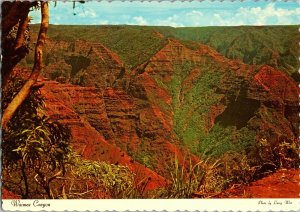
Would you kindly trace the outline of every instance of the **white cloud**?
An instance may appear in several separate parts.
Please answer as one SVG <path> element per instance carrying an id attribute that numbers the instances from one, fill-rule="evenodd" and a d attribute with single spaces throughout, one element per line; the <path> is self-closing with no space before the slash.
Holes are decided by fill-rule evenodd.
<path id="1" fill-rule="evenodd" d="M 168 17 L 165 19 L 158 19 L 154 21 L 153 22 L 154 25 L 171 26 L 175 27 L 192 26 L 200 25 L 202 21 L 202 18 L 204 14 L 201 12 L 196 10 L 192 10 L 192 11 L 187 12 L 173 15 Z"/>
<path id="2" fill-rule="evenodd" d="M 203 13 L 199 11 L 193 10 L 193 11 L 186 13 L 187 18 L 188 17 L 197 18 L 203 16 Z"/>
<path id="3" fill-rule="evenodd" d="M 137 17 L 133 17 L 134 22 L 135 20 L 134 24 L 139 25 L 147 25 L 148 22 L 141 16 L 135 16 Z"/>
<path id="4" fill-rule="evenodd" d="M 186 13 L 186 15 L 184 17 L 186 23 L 187 21 L 191 23 L 193 25 L 200 25 L 203 19 L 203 15 L 204 15 L 202 12 L 193 10 L 193 11 Z"/>
<path id="5" fill-rule="evenodd" d="M 234 11 L 222 10 L 220 9 L 212 11 L 204 11 L 194 10 L 190 11 L 180 14 L 170 16 L 164 20 L 160 19 L 153 21 L 153 25 L 167 25 L 176 27 L 183 26 L 205 26 L 209 25 L 222 26 L 252 25 L 277 25 L 284 24 L 286 25 L 295 23 L 295 21 L 299 23 L 300 21 L 300 8 L 287 9 L 281 8 L 276 8 L 274 3 L 270 3 L 263 7 L 241 7 Z"/>
<path id="6" fill-rule="evenodd" d="M 180 27 L 184 26 L 183 23 L 179 23 L 183 20 L 179 20 L 181 19 L 178 15 L 175 15 L 171 16 L 165 19 L 160 19 L 154 20 L 154 25 L 163 26 L 167 26 Z"/>
<path id="7" fill-rule="evenodd" d="M 94 18 L 97 17 L 97 14 L 94 10 L 90 9 L 85 9 L 79 12 L 77 12 L 77 15 L 80 17 Z"/>
<path id="8" fill-rule="evenodd" d="M 98 21 L 100 22 L 95 24 L 105 25 L 108 25 L 110 23 L 106 20 L 100 20 L 102 21 Z"/>
<path id="9" fill-rule="evenodd" d="M 272 24 L 276 25 L 281 24 L 290 24 L 294 23 L 295 19 L 300 23 L 300 17 L 299 19 L 300 12 L 300 8 L 290 9 L 276 8 L 274 3 L 270 3 L 263 8 L 261 7 L 246 8 L 242 7 L 232 16 L 223 16 L 221 15 L 217 16 L 215 15 L 216 21 L 220 23 L 220 25 L 244 25 L 248 24 L 255 25 L 261 25 Z"/>
<path id="10" fill-rule="evenodd" d="M 187 26 L 205 26 L 209 25 L 222 26 L 250 25 L 285 24 L 290 24 L 294 23 L 292 19 L 295 18 L 300 22 L 299 16 L 300 10 L 298 9 L 290 9 L 276 8 L 274 3 L 270 3 L 263 7 L 241 7 L 234 11 L 222 10 L 220 9 L 212 11 L 206 11 L 196 10 L 186 11 L 171 15 L 163 19 L 161 18 L 147 19 L 143 17 L 139 16 L 134 17 L 135 24 L 144 25 L 157 25 L 178 27 Z"/>

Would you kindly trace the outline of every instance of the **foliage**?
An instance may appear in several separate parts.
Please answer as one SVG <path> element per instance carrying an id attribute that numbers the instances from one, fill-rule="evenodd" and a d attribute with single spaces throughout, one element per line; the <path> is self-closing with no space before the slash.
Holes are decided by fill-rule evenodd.
<path id="1" fill-rule="evenodd" d="M 73 192 L 70 184 L 77 183 L 79 178 L 83 184 L 90 182 L 94 184 L 94 189 L 98 189 L 114 198 L 123 198 L 136 197 L 141 195 L 139 190 L 134 183 L 134 176 L 127 167 L 118 165 L 111 165 L 103 162 L 84 160 L 79 156 L 74 154 L 70 145 L 70 131 L 57 122 L 51 122 L 43 113 L 43 98 L 38 90 L 33 90 L 18 110 L 10 123 L 8 130 L 3 132 L 3 140 L 2 144 L 3 154 L 3 169 L 4 173 L 3 180 L 4 186 L 9 188 L 17 193 L 21 193 L 22 198 L 30 198 L 34 197 L 39 198 L 45 197 L 50 198 L 80 198 L 85 192 L 85 188 L 78 185 L 72 188 L 77 187 L 77 192 Z M 25 80 L 17 77 L 11 84 L 10 89 L 7 90 L 3 104 L 4 108 L 14 96 Z M 63 178 L 63 192 L 59 191 Z"/>
<path id="2" fill-rule="evenodd" d="M 245 127 L 239 130 L 236 129 L 236 127 L 232 126 L 225 127 L 218 124 L 215 124 L 208 134 L 203 136 L 203 138 L 199 141 L 198 152 L 212 158 L 219 159 L 221 164 L 216 172 L 214 177 L 222 179 L 218 184 L 219 190 L 225 189 L 229 185 L 233 183 L 247 183 L 252 181 L 255 177 L 256 170 L 259 168 L 256 164 L 252 163 L 252 158 L 255 157 L 256 145 L 256 134 L 254 130 L 251 130 Z"/>
<path id="3" fill-rule="evenodd" d="M 63 196 L 64 198 L 81 197 L 77 192 L 76 196 L 73 192 L 68 193 L 65 189 L 65 187 L 70 187 L 70 183 L 77 179 L 81 179 L 81 183 L 91 181 L 98 185 L 103 191 L 109 193 L 113 197 L 121 197 L 137 195 L 137 191 L 134 186 L 134 175 L 129 171 L 127 167 L 122 166 L 112 165 L 102 162 L 84 160 L 80 157 L 74 155 L 70 145 L 70 131 L 57 122 L 51 122 L 43 113 L 43 98 L 38 90 L 33 90 L 18 110 L 10 123 L 8 130 L 3 132 L 3 140 L 2 144 L 3 154 L 3 164 L 4 176 L 3 178 L 4 186 L 8 187 L 17 193 L 21 192 L 22 198 L 36 197 L 37 198 L 45 197 L 50 198 L 58 198 Z M 3 102 L 4 108 L 17 92 L 24 82 L 22 78 L 16 78 L 11 84 L 4 96 L 7 97 Z M 64 195 L 56 191 L 60 186 L 56 181 L 62 179 L 69 178 L 64 183 Z"/>
<path id="4" fill-rule="evenodd" d="M 253 181 L 255 173 L 258 167 L 256 166 L 252 166 L 248 157 L 245 151 L 240 152 L 238 151 L 228 151 L 220 157 L 220 162 L 221 164 L 218 171 L 218 176 L 222 177 L 222 178 L 227 180 L 223 182 L 223 189 L 227 188 L 230 184 L 237 184 L 248 183 L 252 181 Z"/>
<path id="5" fill-rule="evenodd" d="M 124 198 L 130 196 L 134 189 L 134 176 L 128 168 L 129 167 L 118 165 L 108 164 L 104 162 L 85 160 L 78 156 L 73 157 L 71 162 L 73 166 L 72 167 L 71 171 L 75 178 L 79 178 L 83 180 L 90 180 L 94 182 L 102 187 L 106 193 L 110 194 L 113 198 Z"/>
<path id="6" fill-rule="evenodd" d="M 202 138 L 199 142 L 198 152 L 204 153 L 213 157 L 218 158 L 228 152 L 234 151 L 237 152 L 241 152 L 245 151 L 249 152 L 255 144 L 255 131 L 244 128 L 240 130 L 236 130 L 236 128 L 232 126 L 228 127 L 223 127 L 218 124 L 215 124 L 208 134 Z"/>
<path id="7" fill-rule="evenodd" d="M 69 158 L 70 151 L 71 153 L 69 142 L 70 135 L 69 131 L 60 124 L 56 122 L 51 122 L 47 117 L 43 115 L 41 110 L 43 106 L 43 99 L 38 89 L 33 89 L 32 91 L 20 107 L 15 114 L 9 125 L 8 129 L 3 131 L 3 140 L 2 144 L 3 156 L 3 168 L 8 170 L 10 169 L 22 171 L 22 180 L 25 185 L 25 191 L 22 195 L 27 199 L 29 190 L 28 185 L 28 172 L 34 172 L 40 179 L 35 181 L 47 190 L 47 194 L 51 199 L 50 188 L 50 182 L 54 179 L 50 178 L 58 174 L 65 174 L 65 165 Z M 4 109 L 24 83 L 24 80 L 17 78 L 15 80 L 10 82 L 10 87 L 4 92 L 3 107 Z"/>
<path id="8" fill-rule="evenodd" d="M 159 189 L 161 190 L 156 191 L 155 198 L 191 198 L 196 192 L 198 196 L 204 197 L 210 188 L 209 186 L 212 182 L 212 177 L 214 172 L 218 166 L 218 161 L 213 162 L 208 158 L 205 160 L 201 160 L 194 164 L 189 156 L 187 160 L 184 159 L 182 165 L 180 166 L 177 156 L 175 155 L 174 163 L 172 164 L 175 166 L 171 167 L 170 166 L 171 182 L 166 188 Z"/>
<path id="9" fill-rule="evenodd" d="M 206 130 L 205 121 L 205 117 L 211 106 L 218 102 L 221 96 L 222 95 L 216 93 L 216 86 L 220 80 L 222 75 L 220 72 L 215 72 L 214 70 L 219 68 L 210 63 L 194 64 L 187 62 L 180 66 L 174 67 L 175 72 L 171 79 L 170 83 L 167 84 L 169 91 L 172 95 L 172 103 L 174 114 L 174 131 L 181 141 L 194 153 L 197 148 L 197 144 L 200 138 L 202 138 Z M 192 86 L 184 84 L 193 83 L 186 80 L 196 66 L 203 73 L 194 81 Z"/>
<path id="10" fill-rule="evenodd" d="M 221 129 L 215 131 L 220 134 L 216 134 L 213 140 L 206 142 L 207 146 L 203 144 L 199 146 L 202 148 L 210 148 L 212 149 L 207 151 L 206 155 L 217 157 L 220 161 L 220 165 L 215 173 L 215 177 L 223 179 L 219 181 L 219 185 L 223 183 L 221 190 L 226 188 L 231 184 L 249 183 L 279 168 L 294 168 L 299 166 L 299 150 L 295 142 L 282 141 L 276 145 L 272 144 L 265 139 L 260 139 L 257 143 L 255 139 L 255 132 L 244 128 L 242 130 L 230 133 L 230 129 L 226 129 L 225 133 Z M 234 137 L 238 139 L 235 142 L 233 139 Z M 216 146 L 212 145 L 216 142 Z M 219 128 L 221 126 L 215 125 Z"/>
<path id="11" fill-rule="evenodd" d="M 299 156 L 299 145 L 295 142 L 284 140 L 282 140 L 275 144 L 271 142 L 264 138 L 261 138 L 258 142 L 257 147 L 258 145 L 257 154 L 257 159 L 256 163 L 260 164 L 262 168 L 267 165 L 270 165 L 274 167 L 272 168 L 283 168 L 281 167 L 289 168 L 293 168 L 298 167 L 300 163 Z M 268 170 L 262 170 L 265 171 L 270 171 Z"/>

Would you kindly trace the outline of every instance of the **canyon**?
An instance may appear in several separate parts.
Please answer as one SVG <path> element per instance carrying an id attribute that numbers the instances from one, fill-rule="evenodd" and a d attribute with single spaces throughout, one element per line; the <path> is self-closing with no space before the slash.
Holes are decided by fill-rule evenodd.
<path id="1" fill-rule="evenodd" d="M 207 158 L 220 159 L 232 166 L 242 158 L 246 158 L 249 167 L 257 167 L 252 179 L 260 179 L 267 172 L 273 172 L 280 168 L 294 168 L 300 163 L 290 146 L 297 145 L 299 133 L 298 100 L 299 91 L 296 74 L 289 69 L 287 63 L 281 64 L 283 57 L 273 52 L 264 62 L 260 53 L 250 59 L 236 57 L 237 53 L 236 49 L 243 51 L 236 45 L 243 42 L 238 36 L 230 46 L 222 48 L 215 46 L 209 41 L 201 42 L 194 38 L 187 41 L 181 38 L 178 30 L 177 34 L 168 28 L 145 28 L 147 40 L 141 44 L 138 35 L 128 36 L 115 42 L 104 40 L 105 36 L 101 34 L 98 42 L 96 33 L 92 34 L 93 39 L 88 39 L 88 34 L 84 34 L 81 28 L 77 29 L 78 38 L 59 37 L 56 33 L 57 26 L 50 26 L 49 33 L 44 50 L 45 67 L 37 83 L 44 83 L 41 93 L 45 100 L 45 112 L 53 121 L 58 121 L 71 130 L 72 148 L 85 159 L 106 162 L 112 164 L 127 166 L 136 176 L 138 180 L 148 179 L 147 191 L 166 186 L 171 178 L 170 172 L 176 157 L 181 165 L 186 163 L 189 157 L 194 163 Z M 224 174 L 232 178 L 235 173 L 245 169 L 238 166 L 232 170 Z M 30 66 L 32 55 L 28 55 L 21 63 L 23 67 Z M 243 54 L 248 55 L 259 52 L 263 44 L 255 44 L 257 48 Z M 118 32 L 119 28 L 107 26 L 107 35 Z M 257 38 L 249 36 L 244 42 L 250 39 L 254 44 Z M 131 30 L 130 26 L 126 26 L 121 29 Z M 65 26 L 67 32 L 73 28 Z M 147 43 L 151 43 L 147 52 Z M 269 50 L 266 46 L 263 51 Z"/>

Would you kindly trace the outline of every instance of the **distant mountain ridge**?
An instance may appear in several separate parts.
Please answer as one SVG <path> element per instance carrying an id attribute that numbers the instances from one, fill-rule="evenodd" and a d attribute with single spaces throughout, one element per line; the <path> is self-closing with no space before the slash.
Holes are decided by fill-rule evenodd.
<path id="1" fill-rule="evenodd" d="M 161 48 L 165 45 L 168 38 L 175 38 L 181 40 L 188 46 L 194 46 L 193 42 L 197 42 L 205 44 L 215 49 L 229 59 L 239 59 L 248 64 L 267 64 L 286 73 L 295 80 L 300 81 L 300 76 L 298 72 L 299 64 L 298 57 L 299 53 L 298 42 L 300 38 L 297 25 L 283 26 L 246 26 L 224 27 L 184 27 L 180 28 L 151 26 L 137 26 L 117 25 L 113 26 L 109 25 L 94 26 L 50 25 L 50 29 L 48 34 L 49 38 L 56 40 L 73 41 L 80 39 L 92 42 L 100 42 L 107 47 L 118 54 L 128 68 L 132 68 L 145 62 Z M 33 31 L 38 31 L 38 25 L 32 25 Z"/>

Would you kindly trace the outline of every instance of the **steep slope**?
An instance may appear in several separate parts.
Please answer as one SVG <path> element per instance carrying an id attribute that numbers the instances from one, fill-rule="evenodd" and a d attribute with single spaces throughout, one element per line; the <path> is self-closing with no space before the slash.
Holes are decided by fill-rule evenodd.
<path id="1" fill-rule="evenodd" d="M 167 44 L 146 62 L 131 71 L 121 68 L 123 64 L 115 53 L 100 44 L 93 44 L 82 41 L 76 41 L 70 45 L 52 44 L 50 39 L 48 46 L 61 46 L 60 51 L 73 47 L 72 57 L 78 57 L 84 55 L 90 61 L 86 67 L 82 67 L 75 75 L 69 75 L 68 81 L 77 84 L 78 74 L 85 79 L 80 85 L 98 87 L 93 91 L 102 97 L 101 101 L 89 94 L 84 98 L 71 93 L 71 97 L 67 96 L 64 99 L 77 98 L 78 103 L 71 103 L 77 115 L 84 119 L 111 144 L 116 145 L 136 160 L 151 169 L 164 176 L 169 176 L 166 168 L 171 164 L 176 154 L 182 159 L 188 150 L 195 155 L 208 154 L 214 157 L 221 157 L 231 151 L 239 151 L 253 159 L 253 164 L 260 163 L 250 156 L 256 154 L 257 144 L 261 139 L 266 139 L 270 145 L 278 145 L 285 141 L 294 143 L 297 137 L 297 113 L 298 109 L 297 100 L 298 89 L 295 82 L 283 73 L 269 66 L 249 66 L 238 60 L 229 60 L 216 51 L 204 45 L 195 43 L 190 47 L 183 42 L 175 39 L 167 39 Z M 71 58 L 67 51 L 63 58 Z M 83 92 L 86 88 L 77 88 Z"/>
<path id="2" fill-rule="evenodd" d="M 160 114 L 157 112 L 155 107 L 143 102 L 139 105 L 139 101 L 133 98 L 122 91 L 108 87 L 103 91 L 94 87 L 83 87 L 60 83 L 44 79 L 40 81 L 46 84 L 42 89 L 42 93 L 45 98 L 47 113 L 53 119 L 59 121 L 69 127 L 72 133 L 72 142 L 75 150 L 85 158 L 95 160 L 103 160 L 115 164 L 122 164 L 130 167 L 135 173 L 141 177 L 150 176 L 152 180 L 149 186 L 154 187 L 160 186 L 164 184 L 163 178 L 156 174 L 157 173 L 166 177 L 170 177 L 166 168 L 172 163 L 176 154 L 181 163 L 186 154 L 184 150 L 170 139 L 171 133 L 171 127 L 163 125 Z"/>
<path id="3" fill-rule="evenodd" d="M 226 182 L 249 181 L 261 176 L 261 172 L 272 171 L 279 167 L 295 167 L 299 162 L 294 148 L 297 144 L 299 122 L 298 113 L 299 109 L 298 100 L 299 89 L 295 81 L 289 76 L 264 60 L 259 61 L 270 65 L 249 65 L 238 55 L 251 54 L 243 49 L 238 49 L 242 40 L 238 36 L 241 32 L 235 31 L 237 37 L 234 43 L 228 33 L 229 39 L 224 41 L 224 47 L 235 60 L 230 59 L 219 53 L 221 48 L 217 51 L 208 46 L 192 41 L 184 41 L 172 38 L 175 29 L 155 27 L 146 28 L 121 26 L 117 27 L 107 27 L 99 36 L 99 40 L 104 39 L 104 35 L 119 32 L 120 46 L 110 43 L 107 38 L 104 43 L 92 41 L 76 40 L 74 33 L 79 33 L 79 37 L 94 40 L 98 37 L 90 31 L 104 28 L 88 27 L 84 34 L 81 26 L 65 27 L 71 34 L 71 38 L 59 38 L 54 32 L 60 28 L 52 26 L 55 30 L 50 33 L 51 38 L 47 40 L 46 65 L 43 75 L 53 80 L 43 79 L 45 85 L 42 92 L 46 98 L 47 110 L 51 118 L 62 122 L 71 128 L 74 148 L 86 158 L 127 165 L 142 178 L 149 175 L 154 182 L 148 186 L 154 188 L 164 184 L 164 179 L 170 179 L 170 171 L 176 155 L 181 165 L 190 154 L 194 162 L 207 157 L 221 160 L 225 164 L 218 173 Z M 253 48 L 250 52 L 254 52 L 263 45 L 256 43 L 253 34 L 247 37 L 248 42 L 246 46 Z M 127 52 L 121 48 L 130 49 L 130 45 L 137 36 L 139 40 L 144 37 L 149 38 L 146 43 L 135 46 Z M 129 34 L 133 31 L 135 36 L 122 38 L 122 33 Z M 150 39 L 154 42 L 147 52 L 147 43 Z M 141 50 L 142 59 L 133 58 Z M 266 48 L 261 54 L 268 54 L 270 49 Z M 251 57 L 252 61 L 258 55 Z M 146 34 L 138 35 L 142 31 Z"/>
<path id="4" fill-rule="evenodd" d="M 299 26 L 238 26 L 234 27 L 191 27 L 177 28 L 173 30 L 166 28 L 160 28 L 158 29 L 162 34 L 171 36 L 182 40 L 200 42 L 211 47 L 228 58 L 233 59 L 239 59 L 248 64 L 267 64 L 288 74 L 298 81 L 300 80 L 300 76 L 297 70 L 299 66 L 299 59 L 298 61 L 299 50 L 297 44 L 300 37 L 298 30 Z"/>
<path id="5" fill-rule="evenodd" d="M 85 86 L 94 86 L 100 88 L 104 88 L 108 86 L 112 86 L 112 84 L 119 75 L 123 73 L 125 69 L 123 63 L 116 54 L 99 43 L 94 43 L 78 40 L 73 42 L 55 41 L 48 39 L 45 46 L 48 50 L 46 53 L 45 60 L 47 65 L 43 72 L 44 76 L 62 82 L 71 82 L 74 84 Z M 101 78 L 97 77 L 101 75 Z"/>
<path id="6" fill-rule="evenodd" d="M 79 104 L 71 103 L 77 115 L 83 118 L 105 138 L 109 143 L 114 144 L 133 157 L 133 159 L 143 164 L 149 168 L 164 176 L 170 176 L 166 167 L 173 163 L 176 154 L 181 164 L 184 157 L 188 155 L 186 148 L 180 144 L 175 138 L 172 131 L 172 123 L 171 111 L 161 111 L 156 105 L 152 105 L 147 99 L 155 93 L 159 94 L 158 98 L 168 98 L 162 100 L 171 104 L 171 99 L 163 88 L 157 87 L 154 80 L 150 78 L 137 80 L 138 84 L 135 84 L 136 79 L 131 79 L 131 75 L 129 71 L 124 68 L 123 64 L 116 54 L 99 43 L 93 43 L 81 41 L 77 41 L 67 44 L 63 41 L 56 42 L 50 39 L 46 42 L 51 52 L 54 51 L 54 58 L 48 55 L 49 59 L 43 75 L 49 77 L 62 83 L 70 82 L 77 85 L 86 86 L 93 86 L 102 98 L 101 102 L 97 102 L 95 96 L 83 98 L 74 96 L 74 98 L 80 98 Z M 149 86 L 153 89 L 147 93 L 144 92 L 144 86 Z M 64 97 L 66 100 L 72 98 L 72 93 Z M 66 67 L 67 71 L 59 68 Z M 76 73 L 72 70 L 77 67 Z M 198 160 L 193 155 L 193 160 Z M 62 117 L 57 117 L 58 121 Z M 96 150 L 95 154 L 99 154 Z"/>
<path id="7" fill-rule="evenodd" d="M 128 166 L 133 172 L 137 174 L 137 180 L 141 180 L 144 178 L 149 178 L 148 188 L 151 189 L 165 185 L 164 178 L 133 159 L 125 152 L 117 146 L 115 144 L 113 138 L 108 136 L 112 135 L 110 122 L 105 111 L 105 105 L 102 94 L 97 88 L 91 87 L 81 87 L 68 84 L 61 84 L 57 82 L 44 79 L 39 80 L 45 84 L 41 90 L 42 94 L 45 98 L 47 115 L 49 115 L 51 119 L 59 121 L 71 129 L 72 141 L 73 148 L 86 159 L 105 161 L 114 164 L 118 164 Z M 99 125 L 94 125 L 96 120 Z M 107 140 L 103 136 L 108 137 Z"/>
<path id="8" fill-rule="evenodd" d="M 178 41 L 170 39 L 167 45 L 153 57 L 149 61 L 148 63 L 135 70 L 135 74 L 139 74 L 135 81 L 146 78 L 151 78 L 155 80 L 156 86 L 148 85 L 144 83 L 139 83 L 151 94 L 149 100 L 163 111 L 167 112 L 164 120 L 169 118 L 173 111 L 174 130 L 179 139 L 191 146 L 193 150 L 197 149 L 199 141 L 207 134 L 216 123 L 226 127 L 230 125 L 234 126 L 238 129 L 245 127 L 249 121 L 257 116 L 255 113 L 259 112 L 263 108 L 272 108 L 278 113 L 275 119 L 285 127 L 280 134 L 293 141 L 297 135 L 295 129 L 291 125 L 292 123 L 296 126 L 297 97 L 298 89 L 295 84 L 291 79 L 280 72 L 268 66 L 250 66 L 246 65 L 241 62 L 228 60 L 218 53 L 203 45 L 199 45 L 197 50 L 189 49 Z M 270 101 L 274 101 L 273 106 L 269 105 L 265 106 Z M 264 87 L 262 87 L 261 81 L 265 81 Z M 161 88 L 162 92 L 157 91 L 158 86 Z M 157 95 L 164 93 L 161 98 Z M 236 115 L 231 113 L 238 112 Z M 152 90 L 153 86 L 156 90 Z"/>
<path id="9" fill-rule="evenodd" d="M 299 90 L 296 83 L 289 77 L 281 72 L 269 66 L 249 66 L 238 60 L 229 60 L 208 46 L 197 44 L 191 48 L 174 39 L 169 39 L 168 44 L 156 54 L 146 63 L 132 71 L 129 84 L 125 89 L 127 93 L 140 99 L 147 99 L 156 109 L 162 123 L 171 127 L 172 140 L 178 140 L 180 145 L 188 147 L 190 152 L 201 157 L 206 156 L 219 159 L 232 168 L 225 169 L 221 168 L 222 175 L 234 181 L 239 181 L 239 175 L 244 175 L 244 180 L 250 180 L 262 176 L 261 173 L 274 170 L 278 167 L 295 167 L 299 162 L 296 151 L 299 121 L 297 114 L 300 106 L 297 106 Z M 254 172 L 252 167 L 256 167 Z"/>

